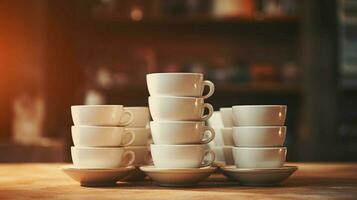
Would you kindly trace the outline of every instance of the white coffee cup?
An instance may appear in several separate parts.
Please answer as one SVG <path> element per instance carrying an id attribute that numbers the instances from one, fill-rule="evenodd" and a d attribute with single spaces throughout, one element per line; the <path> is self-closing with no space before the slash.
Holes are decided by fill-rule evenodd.
<path id="1" fill-rule="evenodd" d="M 214 111 L 211 117 L 207 120 L 207 124 L 212 127 L 223 127 L 223 125 L 221 117 L 220 111 Z"/>
<path id="2" fill-rule="evenodd" d="M 101 169 L 110 168 L 116 168 L 121 167 L 128 166 L 133 164 L 135 160 L 135 155 L 133 151 L 127 151 L 122 147 L 108 147 L 104 148 L 96 147 L 75 147 L 71 146 L 71 153 L 74 167 L 79 168 L 103 168 Z M 127 162 L 121 162 L 128 157 Z"/>
<path id="3" fill-rule="evenodd" d="M 126 146 L 144 146 L 148 144 L 151 137 L 151 132 L 150 128 L 141 128 L 131 127 L 127 127 L 126 130 L 129 131 L 135 135 L 135 138 L 133 142 L 129 145 Z M 125 139 L 124 142 L 128 142 L 128 139 Z"/>
<path id="4" fill-rule="evenodd" d="M 235 146 L 242 147 L 279 147 L 283 146 L 285 140 L 286 134 L 286 127 L 284 126 L 242 126 L 240 127 L 234 127 L 233 130 L 233 138 L 235 145 Z"/>
<path id="5" fill-rule="evenodd" d="M 211 117 L 212 113 L 213 113 L 213 109 L 212 105 L 208 103 L 204 103 L 204 98 L 183 97 L 179 97 L 159 96 L 155 97 L 149 96 L 149 102 L 150 112 L 152 117 L 154 121 L 204 121 Z M 204 109 L 208 109 L 208 114 L 204 115 Z"/>
<path id="6" fill-rule="evenodd" d="M 283 165 L 285 161 L 287 152 L 287 148 L 285 147 L 270 147 L 264 148 L 244 147 L 233 147 L 233 156 L 236 167 L 241 168 L 281 168 Z"/>
<path id="7" fill-rule="evenodd" d="M 287 107 L 284 105 L 244 105 L 240 106 L 233 106 L 233 117 L 234 125 L 237 126 L 280 126 L 284 125 L 285 121 Z"/>
<path id="8" fill-rule="evenodd" d="M 129 111 L 133 113 L 133 121 L 126 127 L 148 127 L 148 125 L 150 121 L 150 117 L 149 108 L 147 107 L 124 107 L 124 110 Z M 128 120 L 129 116 L 125 116 L 124 115 L 123 120 Z"/>
<path id="9" fill-rule="evenodd" d="M 213 147 L 212 149 L 214 152 L 216 156 L 216 161 L 224 164 L 225 165 L 233 165 L 234 163 L 232 152 L 232 146 L 215 146 L 217 147 Z"/>
<path id="10" fill-rule="evenodd" d="M 154 165 L 158 168 L 197 168 L 206 166 L 210 166 L 214 162 L 215 158 L 214 152 L 207 147 L 207 145 L 200 144 L 192 145 L 163 145 L 151 144 L 151 152 Z"/>
<path id="11" fill-rule="evenodd" d="M 232 134 L 232 128 L 225 128 L 217 127 L 213 127 L 213 128 L 215 131 L 216 135 L 214 141 L 214 142 L 216 146 L 234 146 L 234 144 Z"/>
<path id="12" fill-rule="evenodd" d="M 215 136 L 215 132 L 211 127 L 205 126 L 205 122 L 189 121 L 151 121 L 150 125 L 152 133 L 152 137 L 155 144 L 206 144 L 213 140 Z"/>
<path id="13" fill-rule="evenodd" d="M 111 147 L 126 146 L 130 145 L 134 142 L 135 138 L 135 134 L 131 131 L 126 130 L 124 127 L 117 127 L 95 126 L 91 126 L 82 125 L 78 126 L 72 126 L 71 130 L 72 132 L 72 137 L 75 147 Z"/>
<path id="14" fill-rule="evenodd" d="M 232 127 L 234 126 L 233 121 L 232 111 L 232 107 L 227 107 L 223 108 L 220 108 L 220 113 L 221 117 L 224 127 Z"/>
<path id="15" fill-rule="evenodd" d="M 123 148 L 127 151 L 133 151 L 135 155 L 135 160 L 133 164 L 135 166 L 140 166 L 145 165 L 152 164 L 152 159 L 151 155 L 150 148 L 149 146 L 128 146 Z"/>
<path id="16" fill-rule="evenodd" d="M 129 111 L 124 111 L 123 105 L 79 105 L 75 106 L 71 106 L 71 112 L 73 121 L 75 125 L 87 125 L 108 126 L 126 126 L 130 124 L 133 120 L 133 113 Z M 122 118 L 126 116 L 124 115 L 128 115 L 128 118 L 125 122 Z"/>
<path id="17" fill-rule="evenodd" d="M 197 73 L 152 73 L 147 75 L 147 83 L 149 92 L 151 96 L 176 96 L 197 97 L 201 97 L 205 99 L 209 97 L 213 94 L 215 89 L 214 85 L 211 81 L 203 80 L 203 74 Z M 209 92 L 203 96 L 203 91 L 205 86 L 209 87 Z"/>

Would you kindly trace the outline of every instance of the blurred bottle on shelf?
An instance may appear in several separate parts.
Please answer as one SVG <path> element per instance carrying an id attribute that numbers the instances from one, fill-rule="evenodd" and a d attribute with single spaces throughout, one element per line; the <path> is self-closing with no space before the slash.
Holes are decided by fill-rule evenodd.
<path id="1" fill-rule="evenodd" d="M 286 83 L 297 83 L 299 81 L 300 73 L 298 66 L 294 63 L 292 62 L 288 62 L 284 64 L 281 69 L 281 79 Z"/>
<path id="2" fill-rule="evenodd" d="M 278 73 L 277 69 L 273 65 L 267 64 L 252 64 L 250 68 L 250 75 L 252 82 L 276 82 L 278 79 Z"/>
<path id="3" fill-rule="evenodd" d="M 98 105 L 105 104 L 105 97 L 103 93 L 98 90 L 93 89 L 89 89 L 86 91 L 84 103 L 86 105 Z"/>
<path id="4" fill-rule="evenodd" d="M 16 97 L 13 103 L 13 139 L 16 143 L 23 144 L 39 144 L 45 141 L 41 139 L 43 136 L 43 128 L 45 109 L 45 104 L 44 99 L 42 95 L 33 93 L 23 92 Z"/>
<path id="5" fill-rule="evenodd" d="M 213 3 L 213 16 L 218 17 L 227 17 L 242 16 L 251 17 L 255 8 L 255 1 L 253 0 L 214 0 Z"/>
<path id="6" fill-rule="evenodd" d="M 296 4 L 296 0 L 255 0 L 255 15 L 256 17 L 273 16 L 292 15 L 296 14 L 296 9 L 297 11 Z"/>

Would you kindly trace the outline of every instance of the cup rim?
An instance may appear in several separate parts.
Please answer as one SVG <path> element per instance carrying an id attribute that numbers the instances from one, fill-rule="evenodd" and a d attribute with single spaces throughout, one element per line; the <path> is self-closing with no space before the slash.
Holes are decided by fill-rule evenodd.
<path id="1" fill-rule="evenodd" d="M 174 147 L 178 147 L 193 146 L 207 146 L 208 149 L 208 145 L 206 144 L 150 144 L 150 146 L 165 146 Z"/>
<path id="2" fill-rule="evenodd" d="M 150 130 L 150 127 L 121 127 L 124 128 L 124 129 L 129 131 L 134 130 L 132 131 L 139 130 Z"/>
<path id="3" fill-rule="evenodd" d="M 276 126 L 273 125 L 269 126 L 235 126 L 231 128 L 236 129 L 271 129 L 278 128 L 282 128 L 286 129 L 287 126 L 286 125 L 280 126 Z"/>
<path id="4" fill-rule="evenodd" d="M 218 112 L 220 112 L 222 110 L 232 110 L 232 107 L 221 107 Z"/>
<path id="5" fill-rule="evenodd" d="M 72 105 L 71 108 L 93 108 L 108 107 L 125 107 L 122 105 Z"/>
<path id="6" fill-rule="evenodd" d="M 204 100 L 205 99 L 201 96 L 197 97 L 185 96 L 181 96 L 165 95 L 160 95 L 156 96 L 149 96 L 149 99 L 156 98 L 164 98 L 179 99 L 188 99 L 193 100 L 200 99 Z"/>
<path id="7" fill-rule="evenodd" d="M 195 75 L 202 76 L 203 78 L 203 74 L 202 73 L 186 72 L 163 72 L 161 73 L 151 73 L 147 74 L 147 78 L 148 76 L 152 76 L 167 75 Z"/>
<path id="8" fill-rule="evenodd" d="M 165 123 L 166 124 L 195 124 L 199 123 L 204 125 L 205 123 L 205 121 L 181 121 L 169 120 L 165 121 L 167 120 L 163 121 L 150 121 L 150 124 L 158 123 L 159 124 Z"/>
<path id="9" fill-rule="evenodd" d="M 70 127 L 79 128 L 88 128 L 103 129 L 123 129 L 126 127 L 112 126 L 104 126 L 88 125 L 73 125 Z"/>
<path id="10" fill-rule="evenodd" d="M 124 109 L 132 109 L 136 110 L 143 109 L 147 110 L 150 108 L 146 106 L 124 106 Z"/>
<path id="11" fill-rule="evenodd" d="M 125 146 L 124 149 L 145 149 L 149 151 L 149 147 L 146 145 L 139 145 L 137 146 Z"/>
<path id="12" fill-rule="evenodd" d="M 287 107 L 287 105 L 234 105 L 236 106 L 232 106 L 232 108 L 244 108 L 248 107 L 257 108 L 268 108 L 283 107 Z"/>
<path id="13" fill-rule="evenodd" d="M 287 150 L 287 147 L 238 147 L 234 146 L 233 149 L 242 149 L 257 150 L 281 150 L 279 149 Z"/>
<path id="14" fill-rule="evenodd" d="M 124 147 L 83 147 L 75 146 L 71 146 L 71 151 L 72 149 L 77 150 L 124 150 Z"/>
<path id="15" fill-rule="evenodd" d="M 221 150 L 226 149 L 230 149 L 234 148 L 234 146 L 228 145 L 225 145 L 221 146 L 216 146 L 212 147 L 212 151 L 214 149 L 223 149 Z"/>

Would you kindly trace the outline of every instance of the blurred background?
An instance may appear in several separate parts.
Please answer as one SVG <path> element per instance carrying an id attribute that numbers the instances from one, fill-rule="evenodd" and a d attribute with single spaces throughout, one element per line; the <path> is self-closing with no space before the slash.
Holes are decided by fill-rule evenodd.
<path id="1" fill-rule="evenodd" d="M 357 1 L 349 0 L 136 0 L 0 0 L 0 162 L 47 162 L 70 161 L 69 148 L 72 144 L 70 130 L 71 123 L 70 104 L 104 104 L 147 105 L 148 93 L 144 76 L 151 72 L 200 72 L 216 84 L 216 94 L 207 100 L 217 109 L 238 104 L 288 104 L 287 124 L 288 131 L 286 144 L 289 150 L 288 161 L 357 161 Z"/>

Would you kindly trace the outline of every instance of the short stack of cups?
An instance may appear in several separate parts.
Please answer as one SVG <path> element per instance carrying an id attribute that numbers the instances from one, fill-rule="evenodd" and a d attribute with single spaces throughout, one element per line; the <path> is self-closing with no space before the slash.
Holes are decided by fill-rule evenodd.
<path id="1" fill-rule="evenodd" d="M 286 134 L 286 127 L 284 126 L 287 110 L 287 106 L 283 105 L 241 105 L 241 106 L 232 106 L 234 126 L 233 131 L 233 138 L 235 145 L 232 151 L 235 165 L 238 168 L 282 168 L 285 162 L 287 151 L 286 147 L 283 147 Z"/>
<path id="2" fill-rule="evenodd" d="M 72 127 L 72 137 L 74 145 L 71 148 L 71 153 L 74 167 L 81 169 L 109 169 L 125 167 L 133 165 L 136 159 L 133 151 L 124 149 L 124 147 L 132 144 L 136 139 L 133 131 L 127 130 L 125 126 L 127 126 L 133 122 L 134 116 L 132 112 L 124 109 L 124 106 L 120 105 L 78 105 L 71 107 L 71 113 L 74 124 Z"/>
<path id="3" fill-rule="evenodd" d="M 154 144 L 151 144 L 151 151 L 153 162 L 155 168 L 173 169 L 184 168 L 200 168 L 205 166 L 209 166 L 213 163 L 215 156 L 213 152 L 209 149 L 207 144 L 213 139 L 215 135 L 214 130 L 209 127 L 205 126 L 205 121 L 210 118 L 213 112 L 213 106 L 203 101 L 214 93 L 214 85 L 211 81 L 203 80 L 203 75 L 199 73 L 154 73 L 147 75 L 147 84 L 150 95 L 149 100 L 149 106 L 151 115 L 153 120 L 150 124 Z M 203 96 L 203 91 L 205 86 L 209 87 L 209 92 Z M 204 114 L 206 109 L 208 114 Z"/>
<path id="4" fill-rule="evenodd" d="M 220 111 L 215 112 L 215 114 L 218 114 L 218 118 L 215 120 L 220 120 L 221 123 L 212 123 L 211 121 L 210 125 L 215 131 L 216 136 L 213 142 L 215 142 L 214 143 L 213 147 L 211 147 L 214 151 L 216 156 L 216 160 L 215 164 L 218 166 L 233 165 L 234 163 L 232 153 L 232 149 L 234 145 L 232 134 L 233 130 L 233 126 L 232 109 L 231 107 L 220 108 Z"/>
<path id="5" fill-rule="evenodd" d="M 135 155 L 135 160 L 133 164 L 136 168 L 130 175 L 121 181 L 139 181 L 145 179 L 145 174 L 141 171 L 139 169 L 140 166 L 151 164 L 152 162 L 149 144 L 151 143 L 151 133 L 149 125 L 150 119 L 149 107 L 124 107 L 124 110 L 129 111 L 133 114 L 133 121 L 125 129 L 129 131 L 136 135 L 134 141 L 129 145 L 123 148 L 129 151 L 133 151 Z"/>

